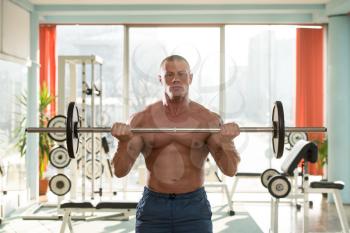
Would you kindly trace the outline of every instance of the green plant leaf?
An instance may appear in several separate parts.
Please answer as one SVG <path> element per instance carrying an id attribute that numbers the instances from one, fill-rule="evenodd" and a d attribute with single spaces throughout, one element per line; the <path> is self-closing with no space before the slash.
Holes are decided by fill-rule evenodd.
<path id="1" fill-rule="evenodd" d="M 315 141 L 315 142 L 318 146 L 318 160 L 320 163 L 322 167 L 328 163 L 328 138 L 326 138 L 322 141 Z"/>
<path id="2" fill-rule="evenodd" d="M 40 179 L 44 178 L 45 173 L 48 161 L 48 156 L 52 147 L 54 145 L 52 140 L 47 133 L 39 133 L 39 177 Z M 40 89 L 39 98 L 39 127 L 46 127 L 48 120 L 49 122 L 48 109 L 49 105 L 52 103 L 55 97 L 50 94 L 46 85 L 44 83 Z M 17 123 L 17 127 L 13 131 L 15 143 L 14 145 L 20 153 L 21 156 L 25 155 L 26 151 L 27 135 L 25 131 L 25 128 L 27 124 L 27 119 L 26 114 L 21 113 L 20 119 Z M 21 112 L 27 113 L 27 92 L 23 92 L 22 94 L 16 97 L 17 101 L 24 110 Z"/>

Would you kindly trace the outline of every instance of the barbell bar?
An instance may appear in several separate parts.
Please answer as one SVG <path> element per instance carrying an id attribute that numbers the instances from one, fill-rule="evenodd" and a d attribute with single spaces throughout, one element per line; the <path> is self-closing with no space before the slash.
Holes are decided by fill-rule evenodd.
<path id="1" fill-rule="evenodd" d="M 179 128 L 173 127 L 175 128 L 131 128 L 131 132 L 136 133 L 215 133 L 220 132 L 220 128 Z M 62 133 L 66 132 L 66 128 L 58 128 L 36 127 L 29 127 L 25 130 L 29 133 Z M 324 127 L 285 127 L 285 132 L 325 132 L 328 130 Z M 77 133 L 111 133 L 111 127 L 81 127 L 77 129 Z M 239 127 L 240 132 L 249 133 L 264 133 L 266 132 L 271 133 L 275 132 L 273 127 Z"/>
<path id="2" fill-rule="evenodd" d="M 66 120 L 66 128 L 61 127 L 57 128 L 53 127 L 32 127 L 26 128 L 26 132 L 31 133 L 66 133 L 66 141 L 68 153 L 71 158 L 75 158 L 79 147 L 79 133 L 111 133 L 111 127 L 80 127 L 79 111 L 75 102 L 71 102 L 68 106 Z M 240 127 L 240 132 L 255 133 L 272 133 L 272 139 L 273 151 L 276 158 L 282 157 L 284 148 L 284 144 L 285 132 L 326 132 L 328 128 L 322 127 L 285 127 L 284 122 L 284 114 L 282 102 L 276 101 L 273 107 L 272 114 L 272 127 Z M 136 133 L 215 133 L 220 132 L 220 128 L 131 128 L 131 132 Z"/>

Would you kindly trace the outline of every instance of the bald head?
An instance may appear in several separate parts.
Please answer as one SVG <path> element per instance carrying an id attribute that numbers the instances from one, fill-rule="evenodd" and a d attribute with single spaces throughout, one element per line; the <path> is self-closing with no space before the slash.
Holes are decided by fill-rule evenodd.
<path id="1" fill-rule="evenodd" d="M 166 62 L 170 62 L 179 61 L 184 62 L 187 66 L 189 72 L 190 70 L 190 66 L 187 60 L 183 57 L 179 55 L 173 55 L 169 56 L 162 60 L 161 65 L 160 63 L 160 68 L 163 69 Z"/>

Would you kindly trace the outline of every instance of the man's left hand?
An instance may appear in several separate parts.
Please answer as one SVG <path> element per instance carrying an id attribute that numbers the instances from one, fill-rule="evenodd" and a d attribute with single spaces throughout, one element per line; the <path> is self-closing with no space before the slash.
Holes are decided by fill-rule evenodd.
<path id="1" fill-rule="evenodd" d="M 231 141 L 240 134 L 240 130 L 238 124 L 237 124 L 233 122 L 232 123 L 228 123 L 221 125 L 220 135 L 221 139 L 225 142 L 229 142 Z"/>

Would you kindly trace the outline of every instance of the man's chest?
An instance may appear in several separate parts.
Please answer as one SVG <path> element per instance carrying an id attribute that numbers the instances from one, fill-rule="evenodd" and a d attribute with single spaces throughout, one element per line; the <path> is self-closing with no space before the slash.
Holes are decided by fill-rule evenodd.
<path id="1" fill-rule="evenodd" d="M 148 128 L 155 128 L 161 129 L 166 128 L 175 129 L 184 128 L 188 129 L 207 128 L 211 127 L 211 123 L 208 117 L 202 114 L 194 113 L 184 114 L 177 116 L 170 116 L 162 111 L 152 112 L 152 114 L 147 115 L 147 116 L 139 127 Z M 182 146 L 193 149 L 199 149 L 206 145 L 206 141 L 210 134 L 208 133 L 193 133 L 189 132 L 183 133 L 176 133 L 170 132 L 172 133 L 159 132 L 161 133 L 147 133 L 141 134 L 146 147 L 150 149 L 164 148 L 168 145 L 176 144 Z"/>
<path id="2" fill-rule="evenodd" d="M 161 149 L 171 145 L 176 145 L 190 149 L 200 149 L 206 146 L 206 140 L 210 134 L 206 133 L 194 133 L 196 134 L 190 133 L 148 133 L 142 135 L 143 140 L 146 147 L 146 148 L 151 149 Z"/>

